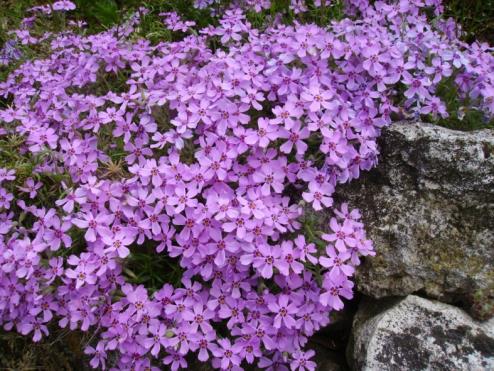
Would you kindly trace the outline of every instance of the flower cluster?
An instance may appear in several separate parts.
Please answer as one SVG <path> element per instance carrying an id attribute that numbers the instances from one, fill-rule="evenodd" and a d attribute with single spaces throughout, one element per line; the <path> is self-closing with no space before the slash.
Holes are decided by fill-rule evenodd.
<path id="1" fill-rule="evenodd" d="M 362 19 L 334 21 L 328 29 L 311 24 L 284 25 L 276 23 L 262 30 L 253 28 L 239 6 L 227 10 L 216 26 L 195 30 L 195 24 L 172 13 L 164 14 L 166 27 L 182 33 L 178 40 L 156 44 L 130 36 L 139 20 L 136 16 L 124 27 L 89 36 L 66 32 L 51 40 L 52 54 L 45 59 L 25 62 L 0 85 L 0 94 L 12 104 L 0 112 L 0 139 L 16 146 L 20 157 L 28 160 L 32 172 L 26 175 L 23 167 L 0 169 L 0 324 L 40 341 L 52 322 L 71 330 L 91 331 L 93 342 L 85 349 L 94 368 L 149 370 L 165 363 L 173 370 L 187 367 L 185 356 L 190 353 L 220 369 L 240 370 L 246 363 L 269 369 L 314 370 L 313 351 L 303 351 L 311 334 L 329 323 L 329 313 L 343 309 L 343 300 L 352 298 L 352 276 L 362 256 L 375 254 L 357 212 L 344 204 L 335 206 L 332 196 L 338 184 L 348 182 L 377 164 L 377 138 L 392 119 L 417 115 L 445 116 L 449 113 L 436 91 L 445 80 L 452 80 L 462 98 L 467 96 L 473 108 L 494 115 L 494 58 L 486 45 L 463 45 L 444 24 L 432 28 L 421 8 L 438 2 L 416 0 L 389 4 L 378 0 L 373 6 L 354 1 L 348 3 L 364 15 Z M 183 272 L 180 286 L 167 283 L 153 292 L 129 279 L 129 259 L 142 250 L 177 261 Z M 320 234 L 306 220 L 306 214 L 323 210 L 330 219 Z M 259 11 L 269 2 L 258 0 Z"/>
<path id="2" fill-rule="evenodd" d="M 48 5 L 42 5 L 33 7 L 29 10 L 32 12 L 39 12 L 48 15 L 52 14 L 52 12 L 62 12 L 71 11 L 76 9 L 76 6 L 72 1 L 68 0 L 59 0 L 52 3 L 54 4 Z"/>
<path id="3" fill-rule="evenodd" d="M 17 47 L 16 42 L 13 40 L 8 40 L 0 51 L 0 66 L 4 65 L 8 65 L 14 61 L 18 60 L 22 57 L 22 53 L 21 52 Z"/>
<path id="4" fill-rule="evenodd" d="M 11 39 L 7 40 L 0 51 L 0 66 L 7 66 L 16 61 L 20 60 L 23 54 L 21 48 L 20 50 L 19 45 L 33 45 L 38 44 L 47 40 L 53 36 L 51 32 L 45 32 L 42 36 L 38 38 L 32 35 L 30 31 L 40 16 L 49 16 L 56 12 L 67 12 L 76 9 L 76 7 L 74 3 L 68 0 L 59 0 L 50 5 L 46 5 L 36 6 L 29 9 L 32 15 L 23 19 L 20 28 L 15 30 L 9 31 L 9 34 L 13 35 Z M 82 25 L 76 24 L 78 28 Z"/>
<path id="5" fill-rule="evenodd" d="M 182 21 L 181 17 L 175 12 L 167 12 L 158 14 L 162 17 L 165 24 L 168 29 L 172 31 L 178 31 L 187 32 L 189 28 L 190 28 L 196 25 L 197 24 L 193 21 Z"/>

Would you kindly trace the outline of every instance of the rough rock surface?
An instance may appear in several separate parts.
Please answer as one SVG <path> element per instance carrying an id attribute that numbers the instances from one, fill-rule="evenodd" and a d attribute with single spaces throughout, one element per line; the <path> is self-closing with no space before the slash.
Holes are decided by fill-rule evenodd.
<path id="1" fill-rule="evenodd" d="M 485 130 L 470 132 L 461 132 L 423 123 L 399 123 L 385 129 L 379 143 L 381 148 L 380 163 L 376 169 L 362 175 L 360 179 L 339 189 L 336 197 L 349 201 L 350 205 L 361 209 L 368 235 L 374 242 L 377 255 L 367 260 L 359 269 L 356 279 L 358 289 L 367 295 L 377 298 L 396 295 L 401 296 L 417 292 L 442 301 L 470 305 L 477 317 L 490 318 L 494 305 L 494 130 Z"/>
<path id="2" fill-rule="evenodd" d="M 361 371 L 428 370 L 494 370 L 494 319 L 483 323 L 476 322 L 462 310 L 450 305 L 412 295 L 395 303 L 372 299 L 363 302 L 354 320 L 351 342 L 347 350 L 347 356 L 352 369 Z"/>

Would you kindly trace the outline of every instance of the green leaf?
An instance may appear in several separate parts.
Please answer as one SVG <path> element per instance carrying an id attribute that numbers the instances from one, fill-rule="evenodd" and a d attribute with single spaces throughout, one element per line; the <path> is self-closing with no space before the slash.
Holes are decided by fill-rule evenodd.
<path id="1" fill-rule="evenodd" d="M 119 22 L 119 8 L 115 0 L 77 0 L 77 4 L 79 11 L 83 13 L 85 17 L 90 19 L 92 18 L 97 20 L 101 25 L 105 27 L 109 27 Z"/>

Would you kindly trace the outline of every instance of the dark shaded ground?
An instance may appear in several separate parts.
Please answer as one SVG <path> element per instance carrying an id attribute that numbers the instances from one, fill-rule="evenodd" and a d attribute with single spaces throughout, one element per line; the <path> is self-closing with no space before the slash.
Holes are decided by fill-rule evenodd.
<path id="1" fill-rule="evenodd" d="M 79 332 L 71 332 L 64 330 L 57 330 L 51 335 L 38 343 L 33 343 L 29 337 L 22 336 L 12 332 L 0 331 L 0 370 L 12 370 L 21 371 L 34 370 L 39 371 L 82 371 L 89 370 L 88 361 L 83 353 L 81 345 L 85 343 L 85 338 Z"/>

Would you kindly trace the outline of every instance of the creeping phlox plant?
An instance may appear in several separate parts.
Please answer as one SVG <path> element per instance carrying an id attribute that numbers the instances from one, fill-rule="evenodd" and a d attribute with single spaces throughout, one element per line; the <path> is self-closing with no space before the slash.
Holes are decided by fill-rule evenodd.
<path id="1" fill-rule="evenodd" d="M 8 105 L 0 111 L 0 221 L 0 322 L 5 330 L 14 330 L 38 341 L 56 326 L 92 333 L 85 350 L 94 368 L 135 369 L 186 368 L 188 353 L 219 368 L 236 370 L 251 364 L 272 370 L 314 370 L 313 351 L 304 350 L 311 334 L 329 323 L 329 313 L 343 309 L 343 298 L 352 298 L 352 277 L 362 255 L 374 255 L 372 244 L 366 237 L 359 212 L 333 203 L 334 188 L 376 165 L 378 153 L 376 142 L 382 128 L 398 118 L 426 115 L 432 118 L 451 115 L 438 93 L 443 83 L 456 91 L 456 97 L 488 118 L 494 114 L 494 59 L 488 45 L 467 45 L 458 40 L 454 23 L 427 19 L 441 12 L 439 1 L 402 1 L 398 3 L 347 1 L 347 11 L 358 16 L 333 22 L 326 27 L 303 23 L 283 24 L 275 17 L 262 29 L 254 29 L 243 11 L 264 11 L 270 2 L 262 0 L 225 8 L 217 23 L 202 29 L 175 13 L 161 14 L 174 40 L 153 44 L 134 35 L 141 19 L 135 14 L 126 24 L 98 34 L 84 36 L 72 31 L 31 40 L 28 27 L 17 34 L 19 43 L 49 43 L 51 51 L 46 58 L 23 62 L 0 85 L 0 93 Z M 133 283 L 132 258 L 144 253 L 166 261 L 171 268 L 152 273 L 165 278 L 173 269 L 181 269 L 180 282 L 168 282 L 154 290 Z M 323 210 L 329 217 L 323 231 L 309 214 Z M 39 8 L 43 13 L 73 10 L 71 1 L 63 1 L 57 7 Z M 305 2 L 292 0 L 292 8 L 303 13 Z M 212 1 L 197 1 L 197 7 L 208 7 Z M 330 6 L 329 1 L 316 2 L 310 6 Z"/>

